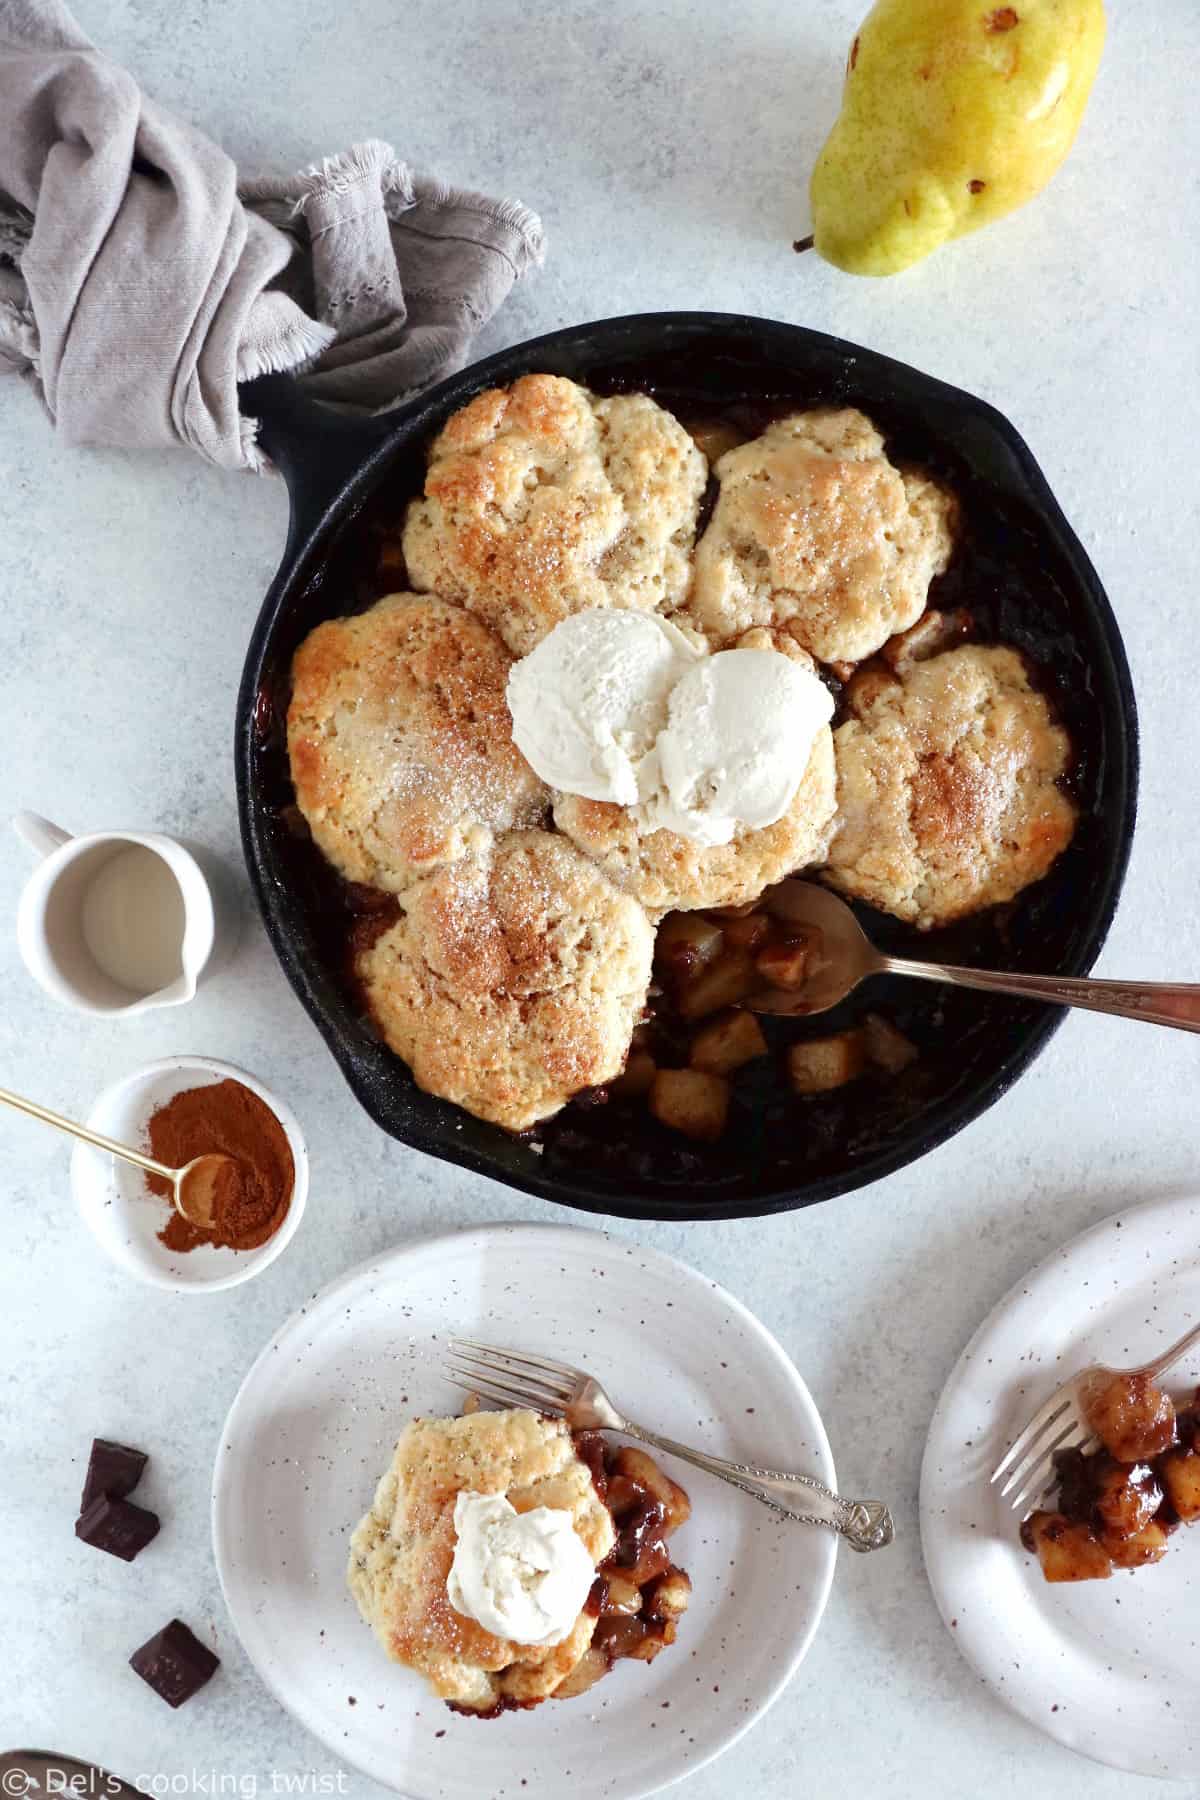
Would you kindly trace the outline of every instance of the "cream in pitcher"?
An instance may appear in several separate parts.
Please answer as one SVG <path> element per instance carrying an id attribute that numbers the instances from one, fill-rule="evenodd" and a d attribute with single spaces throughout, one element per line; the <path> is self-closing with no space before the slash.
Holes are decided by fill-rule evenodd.
<path id="1" fill-rule="evenodd" d="M 13 818 L 14 829 L 42 858 L 22 893 L 18 914 L 18 943 L 27 968 L 43 988 L 62 1003 L 85 1012 L 114 1015 L 180 1004 L 194 997 L 200 977 L 211 968 L 219 939 L 229 939 L 209 882 L 193 854 L 177 841 L 159 834 L 109 832 L 73 837 L 40 816 L 25 812 Z"/>

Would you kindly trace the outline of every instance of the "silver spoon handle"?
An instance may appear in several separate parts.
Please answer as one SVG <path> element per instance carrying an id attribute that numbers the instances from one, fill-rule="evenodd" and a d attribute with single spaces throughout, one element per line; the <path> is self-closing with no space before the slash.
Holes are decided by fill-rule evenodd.
<path id="1" fill-rule="evenodd" d="M 882 956 L 879 965 L 884 972 L 990 992 L 1000 993 L 1135 1019 L 1200 1033 L 1200 984 L 1141 983 L 1005 973 Z"/>
<path id="2" fill-rule="evenodd" d="M 624 1434 L 651 1445 L 721 1479 L 796 1522 L 828 1528 L 841 1535 L 852 1549 L 863 1552 L 883 1547 L 894 1541 L 894 1525 L 888 1508 L 879 1501 L 852 1501 L 841 1497 L 813 1477 L 727 1461 L 639 1427 L 624 1418 L 618 1427 Z"/>
<path id="3" fill-rule="evenodd" d="M 79 1139 L 173 1182 L 176 1171 L 129 1147 L 8 1090 L 0 1088 L 0 1102 Z"/>

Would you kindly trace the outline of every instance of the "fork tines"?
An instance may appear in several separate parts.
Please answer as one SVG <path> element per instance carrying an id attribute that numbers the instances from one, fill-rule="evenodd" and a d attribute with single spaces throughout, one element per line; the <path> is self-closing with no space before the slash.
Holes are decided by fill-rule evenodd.
<path id="1" fill-rule="evenodd" d="M 1080 1413 L 1074 1395 L 1059 1392 L 1047 1401 L 1013 1443 L 990 1477 L 992 1485 L 1006 1477 L 999 1492 L 1013 1511 L 1020 1511 L 1023 1518 L 1054 1487 L 1056 1477 L 1055 1457 L 1065 1451 L 1078 1448 L 1086 1451 L 1098 1441 Z"/>
<path id="2" fill-rule="evenodd" d="M 581 1376 L 567 1365 L 461 1338 L 453 1338 L 449 1344 L 448 1372 L 452 1381 L 463 1388 L 507 1407 L 527 1407 L 539 1412 L 562 1412 L 570 1402 Z"/>

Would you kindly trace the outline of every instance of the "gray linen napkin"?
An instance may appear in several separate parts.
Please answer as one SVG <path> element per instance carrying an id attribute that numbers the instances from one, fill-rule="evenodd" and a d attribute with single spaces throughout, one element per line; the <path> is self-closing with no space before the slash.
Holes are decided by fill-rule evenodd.
<path id="1" fill-rule="evenodd" d="M 373 410 L 393 403 L 464 364 L 472 338 L 542 252 L 541 226 L 529 210 L 415 175 L 384 142 L 370 140 L 291 177 L 240 180 L 232 162 L 211 140 L 146 99 L 131 76 L 91 45 L 60 0 L 0 0 L 0 371 L 22 375 L 36 388 L 63 438 L 73 444 L 152 448 L 181 442 L 223 467 L 261 467 L 253 421 L 238 417 L 237 382 L 270 371 L 302 370 L 301 385 L 320 399 Z"/>

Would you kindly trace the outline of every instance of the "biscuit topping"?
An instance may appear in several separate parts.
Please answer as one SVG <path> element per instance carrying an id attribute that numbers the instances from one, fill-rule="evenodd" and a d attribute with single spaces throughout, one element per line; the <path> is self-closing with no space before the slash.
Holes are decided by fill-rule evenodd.
<path id="1" fill-rule="evenodd" d="M 526 1133 L 577 1101 L 575 1118 L 532 1151 L 629 1163 L 641 1175 L 672 1154 L 658 1126 L 708 1145 L 752 1116 L 773 1135 L 793 1094 L 817 1097 L 875 1073 L 900 1074 L 919 1053 L 907 1036 L 872 1015 L 787 1044 L 738 1008 L 761 984 L 802 989 L 812 945 L 774 923 L 764 897 L 779 881 L 804 872 L 922 932 L 1007 904 L 1051 870 L 1076 831 L 1075 783 L 1088 784 L 1039 668 L 1003 642 L 1018 592 L 1033 603 L 1022 630 L 1047 643 L 1040 602 L 993 565 L 1024 542 L 1003 516 L 978 553 L 986 497 L 953 494 L 940 467 L 908 463 L 922 435 L 848 407 L 748 395 L 694 416 L 690 375 L 679 419 L 654 394 L 625 391 L 603 394 L 557 374 L 534 373 L 478 394 L 444 423 L 401 519 L 383 493 L 370 521 L 374 573 L 345 565 L 344 617 L 320 621 L 294 654 L 286 745 L 296 800 L 279 814 L 289 837 L 307 838 L 343 880 L 331 885 L 296 846 L 298 877 L 325 885 L 309 905 L 335 980 L 422 1090 L 512 1133 Z M 483 1631 L 446 1598 L 451 1541 L 436 1592 L 452 1634 Z M 657 1123 L 636 1146 L 619 1114 L 638 1099 Z M 266 743 L 285 693 L 268 682 L 259 726 Z M 457 1490 L 507 1494 L 508 1484 L 471 1480 L 450 1491 L 447 1534 Z M 614 1131 L 596 1128 L 610 1098 Z"/>
<path id="2" fill-rule="evenodd" d="M 757 438 L 727 451 L 716 464 L 719 492 L 712 517 L 696 550 L 694 581 L 684 610 L 717 648 L 755 626 L 788 627 L 810 653 L 825 663 L 858 662 L 879 651 L 890 636 L 913 625 L 926 607 L 930 581 L 947 568 L 952 544 L 953 501 L 926 476 L 897 469 L 888 458 L 883 438 L 866 416 L 854 409 L 815 409 L 780 419 Z"/>

